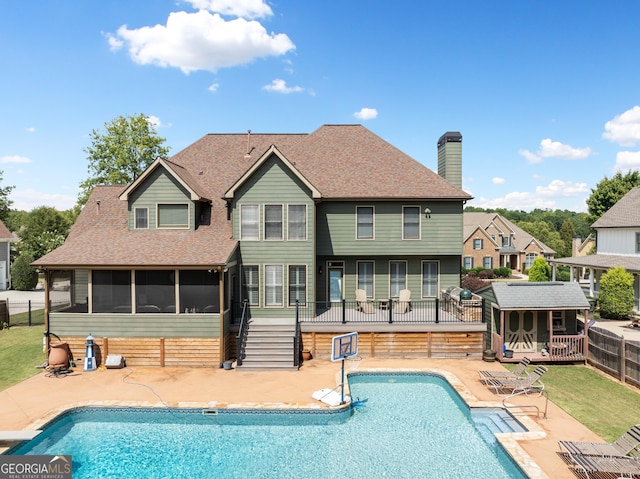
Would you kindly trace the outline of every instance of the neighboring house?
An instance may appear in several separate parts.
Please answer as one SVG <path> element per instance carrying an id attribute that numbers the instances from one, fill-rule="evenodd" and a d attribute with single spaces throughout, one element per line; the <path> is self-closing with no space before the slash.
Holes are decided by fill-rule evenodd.
<path id="1" fill-rule="evenodd" d="M 488 329 L 491 334 L 489 347 L 496 351 L 496 356 L 501 362 L 517 362 L 526 356 L 534 362 L 565 362 L 586 361 L 588 350 L 588 317 L 589 303 L 579 285 L 574 282 L 495 282 L 475 293 L 484 298 Z M 584 321 L 578 319 L 578 315 L 584 315 Z"/>
<path id="2" fill-rule="evenodd" d="M 600 289 L 600 277 L 611 268 L 620 266 L 634 276 L 634 308 L 636 312 L 640 311 L 640 187 L 636 187 L 631 190 L 590 226 L 596 230 L 596 254 L 583 256 L 577 255 L 567 258 L 554 259 L 551 263 L 554 276 L 556 271 L 556 265 L 560 264 L 570 266 L 570 279 L 575 282 L 579 279 L 581 270 L 590 269 L 588 291 L 589 296 L 597 297 Z"/>
<path id="3" fill-rule="evenodd" d="M 11 268 L 10 259 L 10 245 L 13 239 L 13 235 L 1 220 L 0 223 L 0 290 L 10 289 L 11 285 L 10 266 Z"/>
<path id="4" fill-rule="evenodd" d="M 463 204 L 472 198 L 461 189 L 462 165 L 460 133 L 445 133 L 438 142 L 438 175 L 360 125 L 326 125 L 309 134 L 208 134 L 170 159 L 157 159 L 129 186 L 96 186 L 63 245 L 33 263 L 46 273 L 46 294 L 59 271 L 71 271 L 70 306 L 62 310 L 46 312 L 46 328 L 70 343 L 76 354 L 83 352 L 84 338 L 90 333 L 96 338 L 98 355 L 123 354 L 129 364 L 215 366 L 238 356 L 245 368 L 252 358 L 262 357 L 265 364 L 275 364 L 281 354 L 296 367 L 300 342 L 318 357 L 330 357 L 333 335 L 359 331 L 361 356 L 481 356 L 486 326 L 479 315 L 466 321 L 437 307 L 440 289 L 459 286 L 463 235 L 462 220 Z M 285 331 L 279 339 L 289 350 L 258 340 L 258 326 L 276 335 L 276 324 Z M 356 299 L 356 289 L 364 291 L 366 305 Z M 401 298 L 401 290 L 410 290 L 410 301 Z"/>
<path id="5" fill-rule="evenodd" d="M 542 242 L 497 213 L 471 212 L 464 212 L 464 243 L 462 263 L 462 268 L 469 269 L 480 267 L 491 269 L 501 267 L 507 267 L 518 272 L 523 272 L 531 267 L 536 258 L 542 257 L 548 260 L 554 257 L 555 251 Z"/>

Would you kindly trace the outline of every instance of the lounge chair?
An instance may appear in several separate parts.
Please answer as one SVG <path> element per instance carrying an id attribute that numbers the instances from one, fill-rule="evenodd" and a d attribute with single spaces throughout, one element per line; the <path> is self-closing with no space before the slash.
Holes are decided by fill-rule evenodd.
<path id="1" fill-rule="evenodd" d="M 394 313 L 405 313 L 411 311 L 411 304 L 410 300 L 411 296 L 411 291 L 407 289 L 399 290 L 399 297 L 394 306 Z"/>
<path id="2" fill-rule="evenodd" d="M 356 310 L 362 312 L 366 314 L 376 314 L 376 309 L 372 301 L 367 300 L 366 291 L 362 289 L 356 289 Z"/>
<path id="3" fill-rule="evenodd" d="M 532 372 L 525 377 L 520 379 L 485 378 L 484 384 L 498 394 L 502 391 L 509 395 L 526 394 L 533 393 L 540 394 L 544 389 L 544 385 L 540 379 L 547 371 L 547 368 L 543 366 L 537 366 Z"/>
<path id="4" fill-rule="evenodd" d="M 526 369 L 529 365 L 531 360 L 527 357 L 524 357 L 516 366 L 513 371 L 500 371 L 480 370 L 479 373 L 481 381 L 483 380 L 495 378 L 500 379 L 522 379 L 529 375 Z"/>
<path id="5" fill-rule="evenodd" d="M 585 455 L 615 457 L 623 457 L 628 456 L 633 452 L 637 452 L 640 445 L 640 425 L 635 425 L 621 436 L 615 441 L 611 443 L 588 442 L 568 441 L 559 441 L 560 448 L 567 451 L 571 456 L 576 455 Z"/>
<path id="6" fill-rule="evenodd" d="M 632 457 L 600 456 L 581 455 L 569 455 L 575 467 L 582 470 L 587 478 L 594 477 L 594 474 L 600 477 L 604 475 L 615 475 L 615 477 L 630 477 L 640 477 L 640 462 Z"/>

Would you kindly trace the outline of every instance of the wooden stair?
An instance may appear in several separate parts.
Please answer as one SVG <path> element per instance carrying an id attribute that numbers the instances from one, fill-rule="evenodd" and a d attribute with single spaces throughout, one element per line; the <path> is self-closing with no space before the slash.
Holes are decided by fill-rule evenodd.
<path id="1" fill-rule="evenodd" d="M 248 324 L 243 359 L 237 366 L 237 370 L 297 370 L 298 366 L 294 366 L 294 349 L 295 319 L 284 318 L 251 318 Z"/>

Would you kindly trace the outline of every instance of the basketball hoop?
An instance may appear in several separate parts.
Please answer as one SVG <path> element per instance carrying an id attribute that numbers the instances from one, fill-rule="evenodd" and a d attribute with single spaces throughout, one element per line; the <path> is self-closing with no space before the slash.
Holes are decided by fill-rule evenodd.
<path id="1" fill-rule="evenodd" d="M 353 371 L 357 370 L 360 364 L 362 357 L 358 355 L 354 355 L 345 358 L 348 363 L 348 367 L 349 371 Z"/>

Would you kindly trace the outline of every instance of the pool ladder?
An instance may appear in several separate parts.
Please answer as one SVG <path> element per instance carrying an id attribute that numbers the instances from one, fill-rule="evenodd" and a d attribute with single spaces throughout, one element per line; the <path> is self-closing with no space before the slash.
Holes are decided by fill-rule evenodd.
<path id="1" fill-rule="evenodd" d="M 504 409 L 511 409 L 515 408 L 522 409 L 535 409 L 536 413 L 536 418 L 539 419 L 541 414 L 540 408 L 536 405 L 510 405 L 506 404 L 506 401 L 511 398 L 524 394 L 527 395 L 527 393 L 532 392 L 529 390 L 525 390 L 523 391 L 519 391 L 503 398 L 502 402 Z M 541 390 L 538 397 L 543 396 L 545 397 L 545 401 L 543 413 L 543 419 L 547 419 L 548 399 L 548 394 L 546 390 Z"/>

